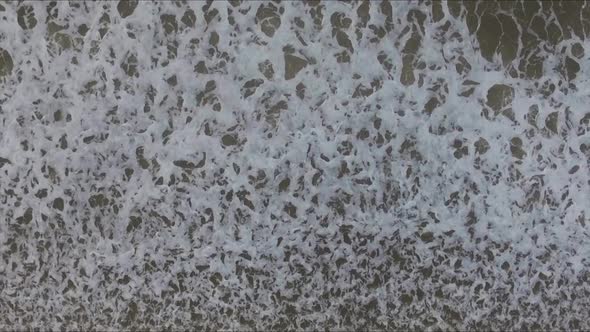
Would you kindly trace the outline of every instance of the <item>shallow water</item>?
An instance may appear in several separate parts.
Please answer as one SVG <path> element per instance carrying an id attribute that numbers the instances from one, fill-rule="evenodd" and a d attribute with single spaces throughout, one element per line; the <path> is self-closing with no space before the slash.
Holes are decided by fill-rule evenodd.
<path id="1" fill-rule="evenodd" d="M 590 32 L 590 6 L 583 2 L 291 1 L 226 1 L 0 2 L 0 329 L 61 329 L 402 330 L 590 330 L 589 272 L 590 126 L 587 37 Z"/>

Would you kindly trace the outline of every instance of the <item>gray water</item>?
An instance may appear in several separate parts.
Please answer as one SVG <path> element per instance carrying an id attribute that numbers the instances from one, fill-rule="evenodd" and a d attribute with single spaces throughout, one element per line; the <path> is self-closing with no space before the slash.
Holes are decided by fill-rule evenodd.
<path id="1" fill-rule="evenodd" d="M 589 272 L 590 126 L 587 37 L 590 32 L 590 8 L 585 2 L 310 1 L 137 1 L 0 2 L 0 330 L 122 330 L 586 330 L 590 329 Z"/>

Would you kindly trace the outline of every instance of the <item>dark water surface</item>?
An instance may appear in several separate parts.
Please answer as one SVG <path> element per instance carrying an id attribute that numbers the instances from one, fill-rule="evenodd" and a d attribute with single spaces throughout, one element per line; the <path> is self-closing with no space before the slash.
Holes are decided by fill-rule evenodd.
<path id="1" fill-rule="evenodd" d="M 590 330 L 590 240 L 588 232 L 590 211 L 590 100 L 589 63 L 590 5 L 581 1 L 466 1 L 229 1 L 0 2 L 0 330 L 181 330 Z"/>

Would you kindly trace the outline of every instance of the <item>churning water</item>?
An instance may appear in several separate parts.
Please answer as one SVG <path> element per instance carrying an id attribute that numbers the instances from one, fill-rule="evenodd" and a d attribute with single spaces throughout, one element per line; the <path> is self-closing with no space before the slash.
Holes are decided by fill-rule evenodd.
<path id="1" fill-rule="evenodd" d="M 150 329 L 313 330 L 590 329 L 590 165 L 590 101 L 589 60 L 590 6 L 586 2 L 293 1 L 101 1 L 0 2 L 0 329 Z"/>

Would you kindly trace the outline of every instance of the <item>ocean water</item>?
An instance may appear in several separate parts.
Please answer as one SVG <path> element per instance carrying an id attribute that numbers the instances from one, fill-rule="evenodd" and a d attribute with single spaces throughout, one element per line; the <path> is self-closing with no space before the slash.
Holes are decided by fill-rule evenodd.
<path id="1" fill-rule="evenodd" d="M 590 98 L 589 63 L 590 5 L 581 1 L 230 1 L 25 1 L 0 3 L 0 330 L 300 330 L 590 330 Z"/>

